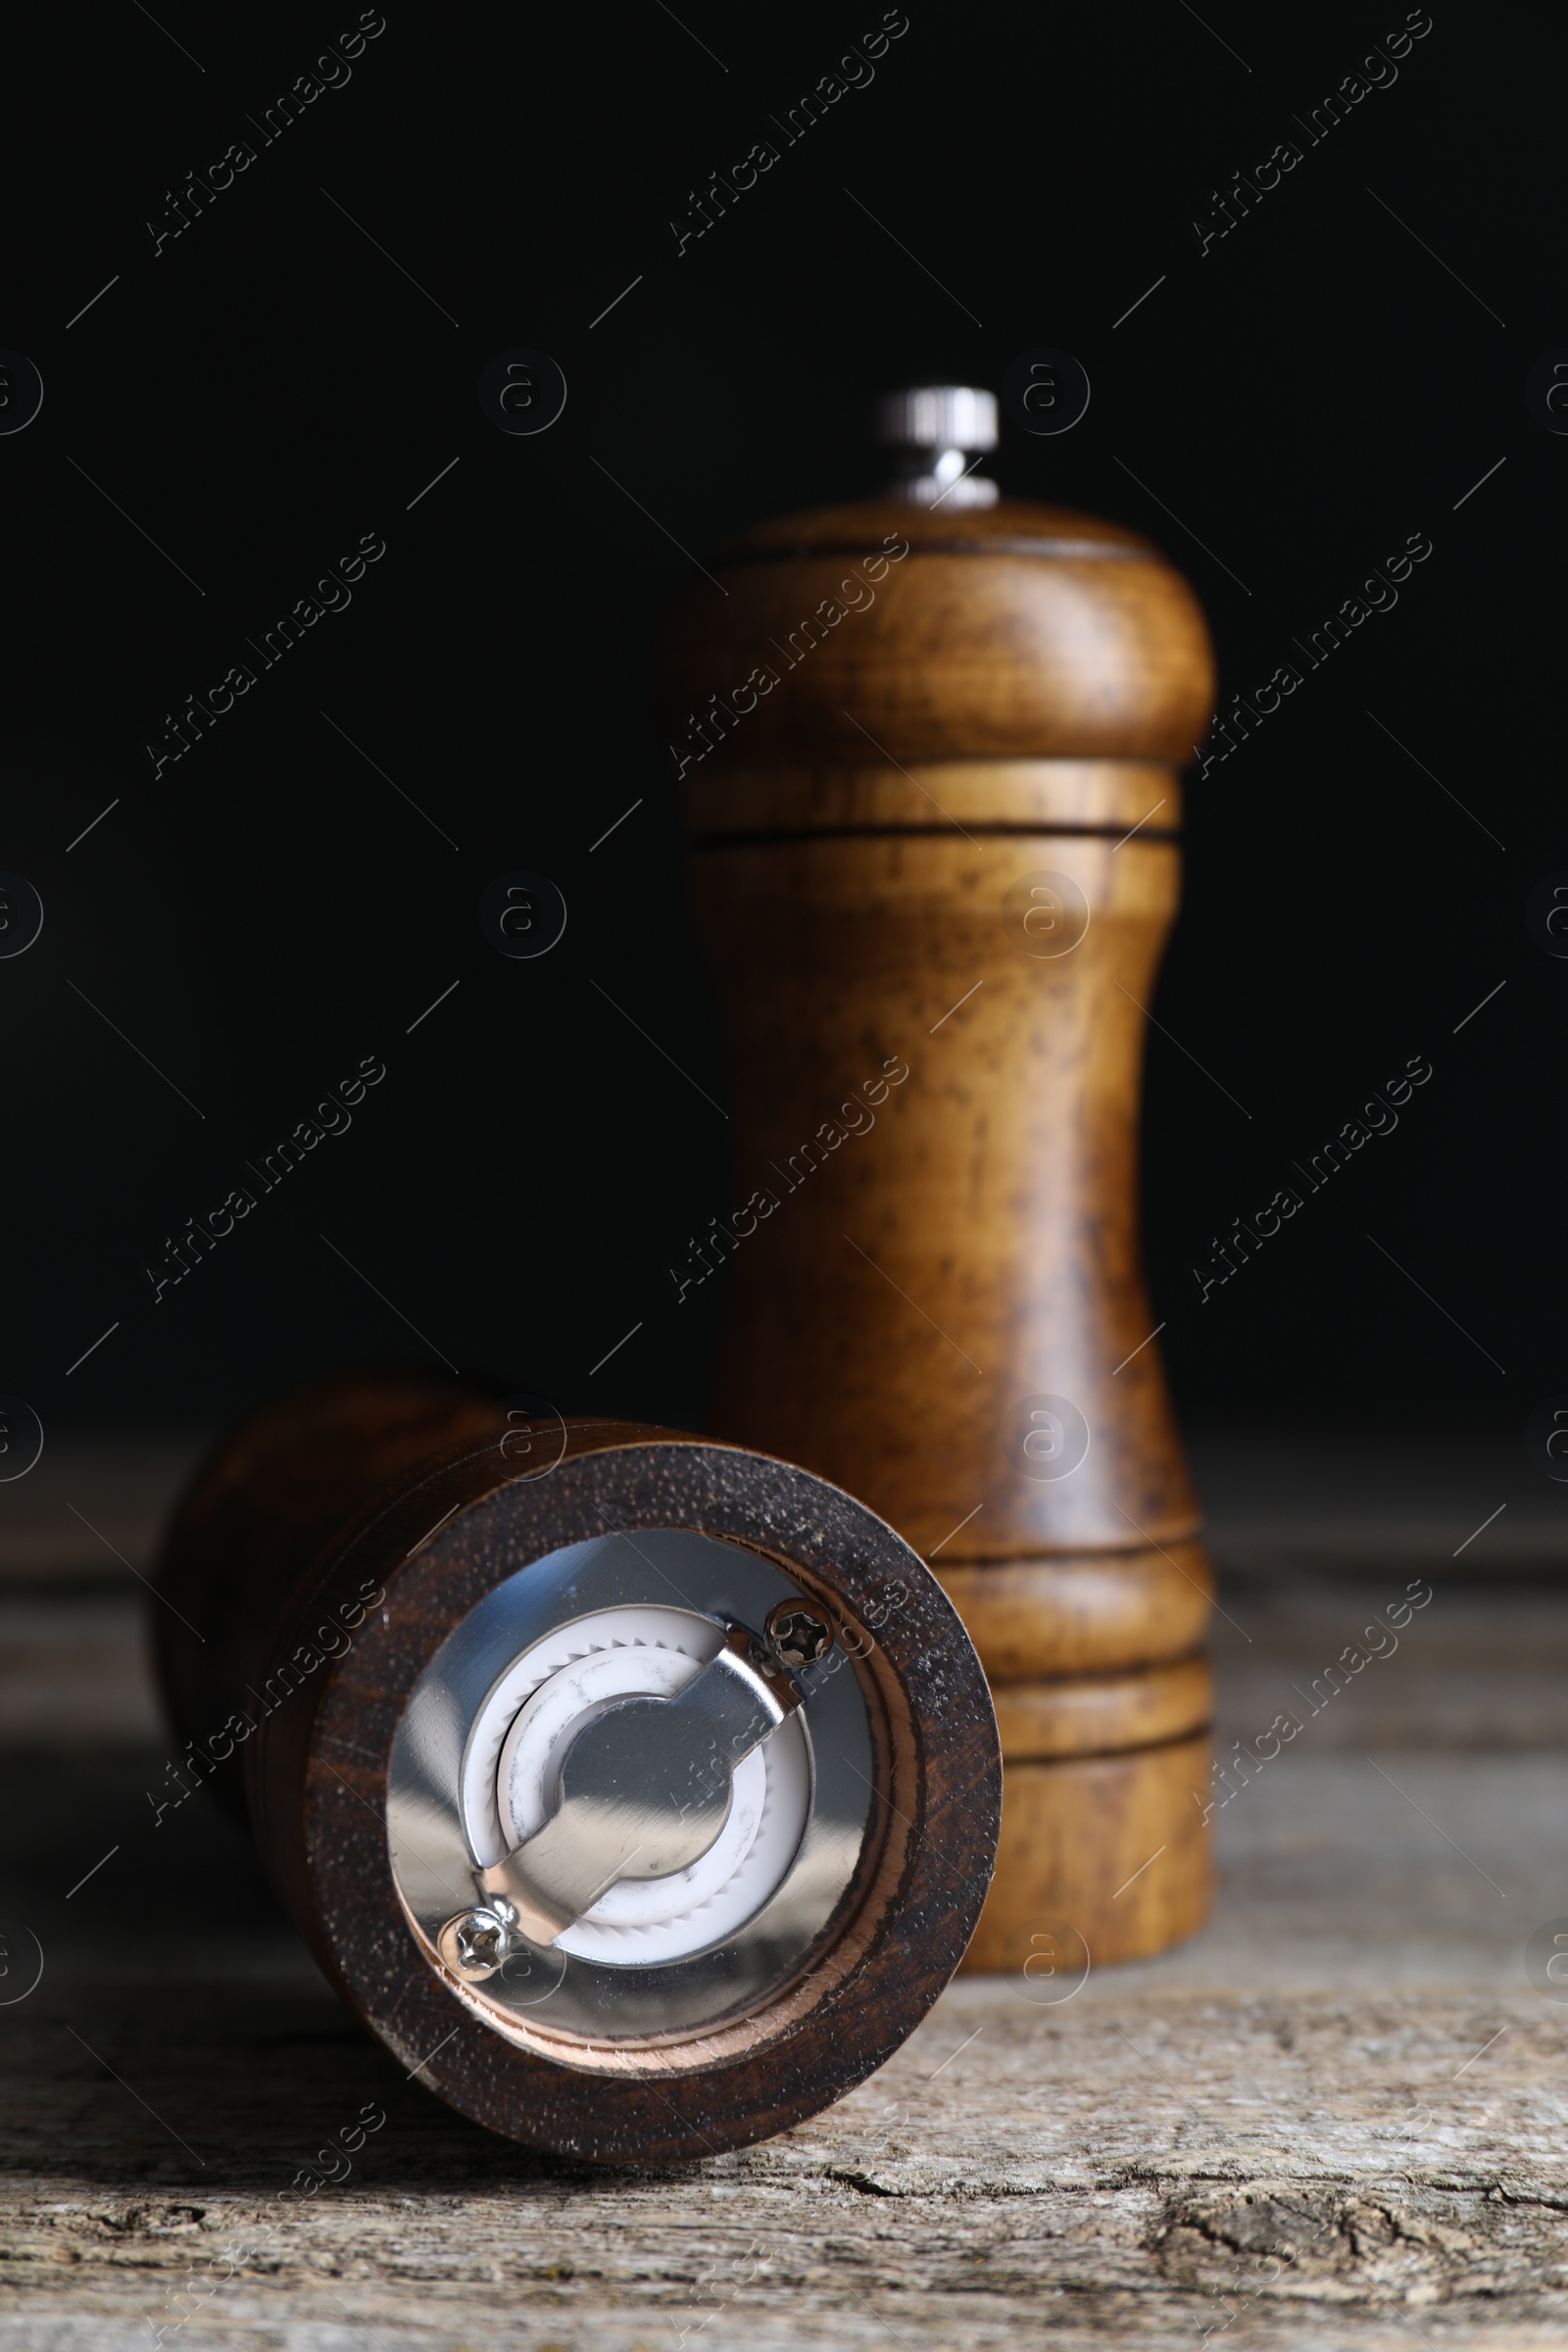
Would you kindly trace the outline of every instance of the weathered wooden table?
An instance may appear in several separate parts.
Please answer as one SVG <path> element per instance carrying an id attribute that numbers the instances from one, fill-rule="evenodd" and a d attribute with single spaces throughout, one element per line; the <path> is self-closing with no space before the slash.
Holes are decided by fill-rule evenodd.
<path id="1" fill-rule="evenodd" d="M 676 2170 L 609 2174 L 532 2158 L 450 2115 L 358 2033 L 290 1936 L 242 1840 L 197 1800 L 151 1826 L 166 1760 L 141 1670 L 135 1582 L 64 1504 L 138 1564 L 175 1451 L 64 1448 L 0 1506 L 0 1764 L 4 1777 L 0 2008 L 0 2347 L 706 2347 L 1074 2345 L 1547 2346 L 1568 2340 L 1568 2010 L 1526 1982 L 1523 1941 L 1568 1906 L 1568 1627 L 1555 1493 L 1541 1502 L 1511 1464 L 1478 1445 L 1422 1461 L 1198 1448 L 1222 1564 L 1223 1751 L 1293 1707 L 1303 1730 L 1218 1813 L 1223 1885 L 1215 1926 L 1187 1949 L 1082 1984 L 962 1979 L 889 2069 L 811 2125 L 760 2149 Z M 1377 1610 L 1426 1575 L 1436 1591 L 1390 1653 L 1329 1694 L 1323 1672 Z M 327 2139 L 367 2132 L 345 2174 L 300 2206 L 277 2201 Z M 1503 1520 L 1452 1558 L 1471 1527 L 1517 1488 Z"/>

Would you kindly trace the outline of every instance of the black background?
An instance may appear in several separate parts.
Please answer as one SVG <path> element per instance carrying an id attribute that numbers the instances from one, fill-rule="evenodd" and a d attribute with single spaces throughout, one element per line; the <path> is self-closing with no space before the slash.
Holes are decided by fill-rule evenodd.
<path id="1" fill-rule="evenodd" d="M 699 556 L 763 516 L 877 487 L 869 400 L 911 380 L 992 384 L 1031 346 L 1072 350 L 1095 387 L 1087 417 L 1059 440 L 1004 431 L 993 467 L 1008 491 L 1098 511 L 1149 532 L 1193 579 L 1213 623 L 1225 691 L 1250 690 L 1414 531 L 1432 557 L 1239 754 L 1191 789 L 1186 902 L 1158 992 L 1148 1071 L 1145 1195 L 1151 1277 L 1179 1403 L 1190 1413 L 1512 1421 L 1562 1385 L 1557 1195 L 1563 964 L 1526 937 L 1524 900 L 1565 851 L 1557 782 L 1564 441 L 1526 412 L 1526 369 L 1567 336 L 1554 238 L 1565 25 L 1544 14 L 1444 8 L 1384 87 L 1314 147 L 1297 125 L 1405 11 L 962 9 L 910 0 L 908 31 L 709 234 L 678 255 L 669 225 L 882 16 L 862 9 L 421 12 L 388 0 L 385 31 L 273 144 L 248 126 L 358 11 L 235 12 L 162 0 L 157 25 L 134 7 L 45 13 L 13 55 L 0 162 L 12 230 L 0 337 L 43 371 L 43 412 L 0 450 L 6 528 L 3 866 L 43 894 L 44 934 L 0 973 L 6 1148 L 1 1384 L 45 1416 L 218 1416 L 332 1365 L 423 1352 L 480 1363 L 570 1403 L 700 1421 L 716 1332 L 716 1284 L 677 1310 L 667 1270 L 729 1195 L 716 1009 L 686 913 L 672 765 L 652 710 L 661 618 Z M 1416 1054 L 1434 1079 L 1246 1274 L 1200 1307 L 1192 1265 Z M 146 1268 L 366 1054 L 389 1072 L 354 1117 L 157 1307 Z M 155 782 L 146 747 L 367 531 L 388 552 L 242 704 Z M 503 961 L 475 923 L 483 886 L 516 866 L 553 876 L 571 909 L 563 944 L 539 963 Z M 478 410 L 480 368 L 516 344 L 553 353 L 570 385 L 563 419 L 540 438 L 506 438 Z M 1304 160 L 1233 234 L 1199 253 L 1213 191 L 1294 136 Z M 241 136 L 258 160 L 156 258 L 145 222 Z"/>

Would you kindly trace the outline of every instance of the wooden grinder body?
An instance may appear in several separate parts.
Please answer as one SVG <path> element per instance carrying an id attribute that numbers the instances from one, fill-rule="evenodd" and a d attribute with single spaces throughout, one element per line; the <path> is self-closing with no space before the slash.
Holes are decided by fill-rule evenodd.
<path id="1" fill-rule="evenodd" d="M 727 1258 L 730 1301 L 712 1426 L 812 1467 L 866 1499 L 931 1563 L 969 1629 L 992 1682 L 1004 1754 L 1004 1825 L 996 1880 L 966 1967 L 1018 1968 L 1064 1922 L 1103 1960 L 1155 1951 L 1195 1931 L 1210 1899 L 1208 1838 L 1192 1792 L 1206 1786 L 1211 1686 L 1200 1648 L 1213 1592 L 1142 1277 L 1137 1213 L 1138 1107 L 1146 1014 L 1179 892 L 1179 768 L 1208 718 L 1213 670 L 1203 619 L 1186 584 L 1141 540 L 1089 517 L 1012 501 L 945 517 L 888 500 L 797 516 L 749 535 L 718 566 L 726 598 L 698 586 L 675 612 L 665 665 L 665 702 L 684 779 L 698 917 L 721 985 L 735 1091 L 737 1214 L 695 1240 L 688 1280 Z M 1048 1438 L 1023 1450 L 1033 1406 L 1065 1398 L 1083 1418 L 1089 1449 L 1058 1478 Z"/>
<path id="2" fill-rule="evenodd" d="M 606 2162 L 691 2159 L 749 2144 L 816 2112 L 888 2058 L 934 2002 L 970 1938 L 990 1874 L 1001 1800 L 993 1711 L 973 1649 L 946 1597 L 895 1535 L 859 1503 L 793 1466 L 702 1438 L 601 1419 L 524 1422 L 459 1385 L 384 1372 L 324 1383 L 266 1410 L 218 1448 L 184 1499 L 160 1560 L 155 1637 L 165 1694 L 187 1756 L 170 1773 L 169 1803 L 204 1780 L 246 1810 L 272 1880 L 325 1974 L 405 2069 L 472 2119 L 534 2146 Z M 396 1745 L 431 1662 L 501 1588 L 621 1538 L 639 1563 L 651 1535 L 682 1530 L 761 1560 L 839 1630 L 838 1663 L 866 1701 L 867 1829 L 832 1919 L 743 2001 L 657 2031 L 621 2024 L 612 1989 L 587 2028 L 531 1996 L 499 2017 L 419 1939 L 403 1893 L 391 1794 Z M 474 1901 L 474 1883 L 461 1863 L 442 1886 L 456 1913 Z M 682 1589 L 649 1566 L 649 1602 L 682 1601 Z M 409 1844 L 420 1850 L 434 1833 L 428 1812 Z"/>

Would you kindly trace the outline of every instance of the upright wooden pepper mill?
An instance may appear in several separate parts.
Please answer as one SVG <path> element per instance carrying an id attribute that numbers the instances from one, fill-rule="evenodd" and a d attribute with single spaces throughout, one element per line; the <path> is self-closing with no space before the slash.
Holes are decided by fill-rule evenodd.
<path id="1" fill-rule="evenodd" d="M 712 1426 L 814 1468 L 869 1501 L 932 1564 L 971 1632 L 992 1683 L 1005 1757 L 1004 1825 L 994 1885 L 966 1967 L 1050 1970 L 1068 1931 L 1100 1961 L 1156 1951 L 1196 1930 L 1208 1909 L 1211 1859 L 1203 1820 L 1212 1681 L 1200 1649 L 1213 1594 L 1141 1270 L 1136 1200 L 1139 1087 L 1147 1009 L 1178 895 L 1179 771 L 1212 708 L 1212 654 L 1196 598 L 1152 547 L 1123 528 L 1076 513 L 1002 499 L 969 460 L 997 439 L 989 393 L 938 386 L 883 403 L 884 437 L 905 449 L 902 476 L 882 499 L 798 514 L 747 533 L 673 613 L 662 687 L 687 807 L 698 916 L 720 981 L 732 1057 L 739 1210 L 695 1240 L 679 1295 L 727 1257 L 732 1288 Z"/>

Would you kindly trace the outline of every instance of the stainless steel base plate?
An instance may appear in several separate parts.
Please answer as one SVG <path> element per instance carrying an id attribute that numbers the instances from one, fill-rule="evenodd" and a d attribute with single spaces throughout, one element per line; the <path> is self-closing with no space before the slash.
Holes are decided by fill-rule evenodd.
<path id="1" fill-rule="evenodd" d="M 683 1530 L 658 1529 L 600 1538 L 550 1553 L 508 1578 L 454 1630 L 418 1680 L 392 1748 L 387 1832 L 396 1886 L 416 1934 L 440 1966 L 442 1929 L 476 1903 L 476 1875 L 542 1824 L 562 1755 L 578 1726 L 620 1697 L 672 1697 L 716 1652 L 730 1624 L 760 1632 L 773 1607 L 799 1592 L 774 1564 L 733 1544 Z M 627 1879 L 612 1887 L 550 1946 L 515 1933 L 500 1968 L 466 1989 L 477 2004 L 564 2039 L 645 2041 L 685 2034 L 746 2012 L 789 1983 L 822 1945 L 850 1890 L 877 1814 L 874 1750 L 865 1700 L 848 1658 L 838 1672 L 815 1671 L 807 1700 L 738 1766 L 729 1815 L 710 1851 L 670 1879 Z"/>

